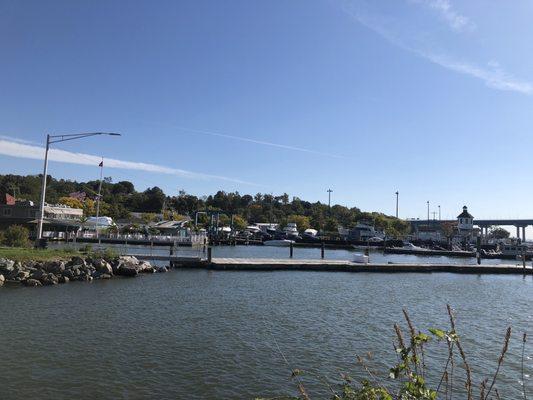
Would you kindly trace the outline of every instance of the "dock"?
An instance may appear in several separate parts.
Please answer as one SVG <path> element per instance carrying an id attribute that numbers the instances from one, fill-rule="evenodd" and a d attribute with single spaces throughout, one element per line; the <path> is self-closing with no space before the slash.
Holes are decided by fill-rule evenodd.
<path id="1" fill-rule="evenodd" d="M 348 272 L 385 273 L 436 273 L 440 272 L 449 273 L 474 274 L 533 274 L 533 269 L 530 265 L 525 267 L 514 265 L 479 265 L 457 264 L 425 264 L 412 263 L 406 264 L 394 263 L 386 264 L 376 263 L 362 264 L 356 263 L 346 260 L 328 260 L 268 259 L 226 258 L 213 258 L 210 264 L 206 264 L 206 268 L 217 270 L 275 271 L 283 270 L 298 271 Z"/>
<path id="2" fill-rule="evenodd" d="M 283 259 L 261 258 L 212 258 L 210 262 L 205 258 L 200 256 L 173 256 L 167 255 L 131 254 L 139 259 L 150 261 L 167 261 L 177 268 L 191 268 L 215 270 L 240 271 L 310 271 L 333 272 L 348 272 L 355 273 L 359 272 L 372 273 L 448 273 L 471 274 L 502 274 L 533 275 L 533 267 L 528 264 L 525 268 L 521 265 L 508 264 L 490 265 L 422 263 L 376 263 L 362 264 L 347 260 L 307 259 Z"/>

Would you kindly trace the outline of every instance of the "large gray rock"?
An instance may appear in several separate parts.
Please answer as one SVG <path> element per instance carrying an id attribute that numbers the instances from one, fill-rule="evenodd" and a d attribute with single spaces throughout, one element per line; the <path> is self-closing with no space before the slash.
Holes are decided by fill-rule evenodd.
<path id="1" fill-rule="evenodd" d="M 0 286 L 2 286 L 4 284 L 5 280 L 5 279 L 4 275 L 0 274 Z"/>
<path id="2" fill-rule="evenodd" d="M 56 277 L 53 273 L 49 273 L 45 275 L 40 280 L 43 285 L 57 285 L 59 282 L 59 280 L 57 276 Z"/>
<path id="3" fill-rule="evenodd" d="M 14 268 L 15 262 L 11 260 L 3 258 L 0 258 L 0 271 L 6 273 L 8 273 L 14 270 Z"/>
<path id="4" fill-rule="evenodd" d="M 142 261 L 138 266 L 138 272 L 143 273 L 154 273 L 155 271 L 154 267 L 148 262 L 146 261 Z"/>
<path id="5" fill-rule="evenodd" d="M 113 270 L 111 265 L 106 261 L 104 259 L 100 259 L 97 264 L 93 263 L 93 265 L 98 273 L 107 274 L 113 275 Z"/>
<path id="6" fill-rule="evenodd" d="M 41 282 L 35 279 L 28 279 L 22 283 L 26 286 L 34 287 L 38 286 L 42 286 Z"/>
<path id="7" fill-rule="evenodd" d="M 61 275 L 58 278 L 58 282 L 62 284 L 64 283 L 68 283 L 70 280 L 67 276 Z"/>
<path id="8" fill-rule="evenodd" d="M 38 280 L 40 281 L 43 277 L 47 275 L 47 273 L 41 270 L 37 270 L 32 273 L 31 272 L 30 278 L 33 279 Z"/>
<path id="9" fill-rule="evenodd" d="M 30 272 L 26 271 L 19 271 L 14 278 L 14 280 L 18 280 L 21 281 L 25 280 L 30 276 Z"/>
<path id="10" fill-rule="evenodd" d="M 85 266 L 86 264 L 85 260 L 81 257 L 77 256 L 73 257 L 72 258 L 66 265 L 67 267 L 73 265 L 81 265 Z"/>
<path id="11" fill-rule="evenodd" d="M 125 276 L 130 277 L 134 277 L 138 275 L 138 271 L 136 267 L 136 266 L 121 265 L 118 269 L 117 271 L 117 275 Z"/>

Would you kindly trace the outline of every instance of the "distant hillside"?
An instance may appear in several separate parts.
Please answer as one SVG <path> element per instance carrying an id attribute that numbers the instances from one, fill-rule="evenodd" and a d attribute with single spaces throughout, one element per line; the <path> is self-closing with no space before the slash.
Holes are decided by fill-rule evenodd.
<path id="1" fill-rule="evenodd" d="M 261 222 L 274 222 L 284 224 L 288 222 L 297 222 L 300 229 L 312 228 L 335 232 L 338 226 L 352 227 L 362 220 L 373 222 L 377 228 L 383 229 L 391 236 L 398 236 L 408 231 L 408 224 L 395 218 L 376 212 L 363 212 L 356 207 L 350 208 L 340 205 L 333 205 L 330 210 L 327 205 L 319 202 L 312 203 L 295 197 L 291 200 L 287 194 L 275 196 L 268 194 L 242 195 L 238 192 L 228 193 L 220 191 L 213 195 L 199 197 L 182 192 L 175 196 L 168 196 L 157 186 L 138 193 L 131 182 L 125 181 L 113 183 L 110 178 L 105 178 L 102 187 L 102 214 L 117 219 L 127 219 L 130 212 L 155 213 L 164 213 L 167 218 L 179 215 L 188 215 L 192 217 L 197 210 L 222 210 L 241 217 L 236 219 L 240 225 Z M 77 182 L 49 177 L 47 188 L 47 203 L 63 203 L 78 207 L 84 208 L 86 216 L 94 215 L 94 202 L 98 188 L 99 181 Z M 13 194 L 16 198 L 39 201 L 41 177 L 34 175 L 25 176 L 13 175 L 0 175 L 0 192 Z M 81 192 L 87 194 L 86 199 L 70 198 L 70 193 Z M 203 215 L 200 221 L 207 222 Z"/>

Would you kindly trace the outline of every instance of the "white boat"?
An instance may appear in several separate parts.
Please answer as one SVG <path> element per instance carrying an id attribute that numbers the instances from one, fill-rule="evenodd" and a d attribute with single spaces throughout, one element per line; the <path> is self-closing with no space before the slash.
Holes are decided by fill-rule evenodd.
<path id="1" fill-rule="evenodd" d="M 282 239 L 278 240 L 268 240 L 263 242 L 263 245 L 267 246 L 286 247 L 287 247 L 294 243 L 294 241 L 286 239 Z"/>
<path id="2" fill-rule="evenodd" d="M 416 246 L 409 242 L 405 242 L 402 248 L 408 250 L 424 251 L 428 251 L 428 249 Z"/>
<path id="3" fill-rule="evenodd" d="M 363 254 L 357 253 L 354 256 L 353 262 L 355 263 L 368 264 L 369 260 L 369 256 Z"/>
<path id="4" fill-rule="evenodd" d="M 287 223 L 287 224 L 283 229 L 284 233 L 289 237 L 295 237 L 299 235 L 297 228 L 297 224 L 295 223 Z"/>

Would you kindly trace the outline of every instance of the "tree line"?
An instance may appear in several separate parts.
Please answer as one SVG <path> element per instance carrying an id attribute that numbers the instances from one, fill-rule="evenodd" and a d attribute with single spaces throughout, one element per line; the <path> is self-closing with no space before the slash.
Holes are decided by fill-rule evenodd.
<path id="1" fill-rule="evenodd" d="M 289 222 L 296 222 L 300 230 L 312 228 L 322 231 L 335 232 L 339 226 L 352 228 L 362 221 L 371 223 L 378 229 L 383 230 L 390 236 L 400 236 L 409 232 L 409 223 L 378 212 L 365 212 L 356 207 L 348 207 L 336 204 L 331 206 L 320 202 L 309 202 L 296 197 L 291 198 L 285 193 L 278 195 L 258 193 L 254 195 L 220 191 L 215 194 L 201 197 L 181 191 L 175 196 L 167 196 L 162 189 L 156 186 L 138 192 L 130 181 L 113 182 L 111 178 L 105 178 L 102 184 L 101 194 L 100 215 L 109 216 L 116 220 L 130 219 L 131 213 L 156 214 L 163 214 L 165 219 L 178 219 L 185 215 L 194 218 L 196 211 L 221 211 L 220 224 L 229 224 L 231 214 L 235 226 L 241 228 L 247 224 L 258 223 L 278 223 L 283 225 Z M 48 176 L 47 203 L 60 203 L 83 209 L 86 217 L 95 215 L 95 202 L 100 181 L 79 182 L 55 178 Z M 0 175 L 0 192 L 12 194 L 17 198 L 39 202 L 41 176 Z M 82 200 L 69 197 L 70 193 L 86 192 L 86 199 Z M 199 223 L 208 223 L 206 214 L 199 214 Z"/>

